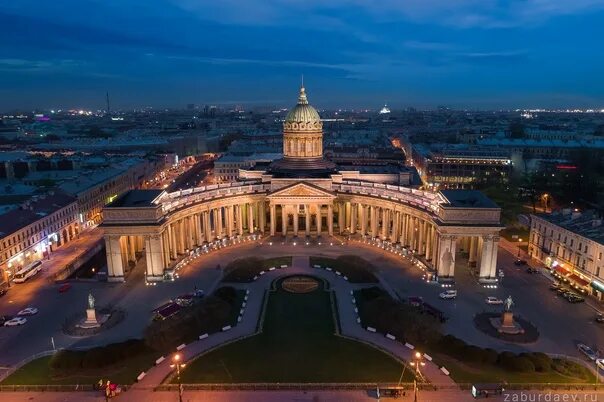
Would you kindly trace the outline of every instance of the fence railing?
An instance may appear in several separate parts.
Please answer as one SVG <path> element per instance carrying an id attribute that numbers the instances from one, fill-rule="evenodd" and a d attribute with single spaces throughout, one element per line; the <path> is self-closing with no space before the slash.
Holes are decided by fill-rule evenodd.
<path id="1" fill-rule="evenodd" d="M 25 365 L 30 362 L 39 358 L 52 355 L 63 349 L 57 349 L 55 350 L 49 350 L 37 353 L 22 360 L 16 364 L 11 366 L 0 374 L 0 382 L 4 381 L 8 377 L 12 374 L 17 370 Z"/>

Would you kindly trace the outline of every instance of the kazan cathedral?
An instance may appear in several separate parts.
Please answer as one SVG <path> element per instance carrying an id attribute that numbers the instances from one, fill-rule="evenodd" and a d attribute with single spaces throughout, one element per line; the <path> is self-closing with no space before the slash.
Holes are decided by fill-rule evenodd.
<path id="1" fill-rule="evenodd" d="M 315 245 L 331 242 L 359 240 L 411 256 L 429 272 L 432 279 L 445 282 L 454 280 L 455 259 L 461 258 L 475 270 L 482 283 L 488 284 L 497 282 L 497 254 L 500 228 L 500 208 L 480 192 L 469 190 L 445 190 L 438 192 L 417 190 L 401 184 L 400 176 L 394 178 L 392 173 L 377 174 L 343 169 L 323 158 L 323 125 L 319 113 L 308 103 L 305 87 L 301 87 L 296 106 L 289 111 L 283 123 L 283 157 L 264 168 L 240 170 L 238 182 L 191 188 L 170 193 L 160 190 L 133 190 L 121 196 L 105 207 L 103 224 L 109 281 L 124 281 L 124 275 L 138 254 L 146 258 L 146 278 L 147 282 L 162 281 L 186 256 L 245 240 L 264 239 L 279 244 L 284 241 Z"/>

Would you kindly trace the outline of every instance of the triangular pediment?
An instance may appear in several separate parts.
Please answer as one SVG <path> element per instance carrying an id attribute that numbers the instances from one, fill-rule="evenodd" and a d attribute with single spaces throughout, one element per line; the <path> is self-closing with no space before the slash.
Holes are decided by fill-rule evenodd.
<path id="1" fill-rule="evenodd" d="M 295 183 L 275 191 L 267 196 L 270 198 L 324 198 L 332 199 L 336 197 L 332 192 L 311 184 L 307 183 Z"/>

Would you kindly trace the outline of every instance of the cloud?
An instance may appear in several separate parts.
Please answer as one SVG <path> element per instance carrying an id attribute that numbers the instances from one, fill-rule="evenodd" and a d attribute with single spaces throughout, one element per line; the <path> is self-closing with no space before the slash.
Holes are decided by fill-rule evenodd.
<path id="1" fill-rule="evenodd" d="M 243 2 L 238 0 L 169 0 L 172 4 L 189 12 L 198 13 L 200 18 L 217 20 L 228 23 L 258 25 L 297 25 L 307 28 L 322 29 L 345 25 L 340 18 L 327 16 L 346 15 L 351 11 L 359 11 L 378 21 L 395 21 L 405 19 L 416 22 L 466 28 L 502 28 L 522 26 L 528 23 L 539 23 L 559 16 L 579 14 L 604 9 L 604 0 L 453 0 L 381 0 L 378 5 L 374 0 L 332 0 L 327 3 L 322 0 L 247 0 Z M 325 19 L 325 23 L 321 22 L 321 18 Z"/>
<path id="2" fill-rule="evenodd" d="M 82 66 L 82 62 L 77 60 L 67 59 L 39 60 L 35 60 L 15 58 L 2 58 L 0 61 L 0 70 L 5 71 L 29 73 L 27 72 L 50 72 L 65 71 Z"/>

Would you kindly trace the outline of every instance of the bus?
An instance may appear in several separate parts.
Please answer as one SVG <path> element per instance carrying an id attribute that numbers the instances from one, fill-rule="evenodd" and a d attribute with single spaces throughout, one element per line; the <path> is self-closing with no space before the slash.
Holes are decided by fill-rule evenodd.
<path id="1" fill-rule="evenodd" d="M 29 264 L 17 272 L 14 277 L 13 282 L 16 283 L 23 283 L 38 273 L 41 269 L 42 265 L 42 261 L 36 261 L 30 264 Z"/>

